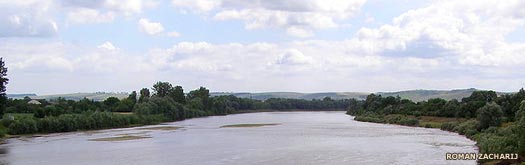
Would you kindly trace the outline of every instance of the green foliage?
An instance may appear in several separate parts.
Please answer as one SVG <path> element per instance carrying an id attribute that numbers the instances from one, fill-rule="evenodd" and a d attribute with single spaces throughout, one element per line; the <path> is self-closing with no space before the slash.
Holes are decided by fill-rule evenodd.
<path id="1" fill-rule="evenodd" d="M 439 111 L 438 109 L 438 114 L 436 115 L 443 117 L 454 117 L 457 111 L 458 112 L 460 109 L 460 103 L 456 100 L 454 99 L 447 102 L 446 103 Z"/>
<path id="2" fill-rule="evenodd" d="M 525 155 L 525 101 L 522 101 L 518 112 L 517 113 L 518 118 L 516 119 L 520 119 L 517 122 L 516 128 L 517 136 L 518 150 L 521 155 Z"/>
<path id="3" fill-rule="evenodd" d="M 170 90 L 169 95 L 174 101 L 179 103 L 184 104 L 186 103 L 186 100 L 184 92 L 182 87 L 180 86 L 176 86 Z"/>
<path id="4" fill-rule="evenodd" d="M 8 133 L 11 134 L 28 134 L 37 132 L 38 130 L 37 124 L 34 119 L 30 118 L 25 118 L 21 120 L 16 120 L 12 123 L 10 125 L 8 128 Z"/>
<path id="5" fill-rule="evenodd" d="M 140 96 L 138 101 L 139 103 L 146 102 L 150 97 L 150 92 L 148 88 L 144 88 L 140 90 Z"/>
<path id="6" fill-rule="evenodd" d="M 4 136 L 6 135 L 8 130 L 7 129 L 4 125 L 0 125 L 0 138 L 6 137 Z"/>
<path id="7" fill-rule="evenodd" d="M 118 103 L 119 105 L 120 100 L 118 98 L 114 97 L 111 97 L 107 98 L 107 99 L 103 101 L 103 105 L 104 104 L 106 109 L 111 112 L 116 111 L 117 107 Z"/>
<path id="8" fill-rule="evenodd" d="M 125 127 L 135 125 L 153 124 L 165 121 L 164 115 L 150 115 L 146 116 L 132 115 L 124 115 L 107 112 L 87 112 L 82 114 L 69 114 L 57 116 L 52 116 L 39 119 L 25 118 L 20 120 L 16 120 L 8 126 L 9 134 L 22 134 L 43 133 L 66 132 L 81 130 L 83 130 L 113 128 Z"/>
<path id="9" fill-rule="evenodd" d="M 130 95 L 129 95 L 127 99 L 133 103 L 133 106 L 130 107 L 133 107 L 134 105 L 135 104 L 136 104 L 138 100 L 137 99 L 137 95 L 136 91 L 132 91 Z"/>
<path id="10" fill-rule="evenodd" d="M 155 83 L 152 88 L 154 93 L 153 96 L 161 97 L 165 97 L 169 94 L 171 89 L 173 88 L 171 84 L 168 82 L 162 82 L 158 81 L 160 82 Z"/>
<path id="11" fill-rule="evenodd" d="M 440 128 L 442 130 L 450 131 L 454 131 L 454 129 L 460 124 L 457 122 L 445 122 L 447 123 L 443 123 Z"/>
<path id="12" fill-rule="evenodd" d="M 479 121 L 479 125 L 478 129 L 480 130 L 485 129 L 492 126 L 496 126 L 497 127 L 501 125 L 501 122 L 503 114 L 502 110 L 500 106 L 494 103 L 489 103 L 484 106 L 478 110 L 477 115 L 477 120 Z"/>
<path id="13" fill-rule="evenodd" d="M 453 131 L 456 132 L 457 132 L 462 135 L 467 135 L 465 136 L 470 137 L 472 136 L 478 132 L 477 129 L 479 122 L 475 120 L 469 120 L 465 122 L 463 122 L 459 124 L 455 127 L 454 127 Z"/>
<path id="14" fill-rule="evenodd" d="M 370 114 L 366 115 L 360 115 L 355 117 L 354 120 L 359 121 L 368 122 L 381 123 L 385 123 L 385 121 L 382 116 L 378 115 L 375 115 Z"/>
<path id="15" fill-rule="evenodd" d="M 149 101 L 144 103 L 138 103 L 134 111 L 135 114 L 142 115 L 162 115 L 167 118 L 168 121 L 172 121 L 181 120 L 185 119 L 187 117 L 185 114 L 188 110 L 181 104 L 174 101 L 171 98 L 167 97 L 159 97 L 153 96 L 155 97 L 151 97 Z"/>
<path id="16" fill-rule="evenodd" d="M 521 140 L 519 136 L 516 132 L 518 131 L 518 127 L 514 125 L 505 128 L 491 127 L 487 129 L 481 133 L 475 136 L 478 143 L 480 149 L 480 153 L 516 153 L 519 149 L 519 140 Z"/>
<path id="17" fill-rule="evenodd" d="M 411 126 L 418 126 L 419 122 L 419 121 L 417 118 L 404 115 L 388 115 L 384 117 L 385 122 L 391 124 L 395 124 Z"/>
<path id="18" fill-rule="evenodd" d="M 189 99 L 191 105 L 192 104 L 195 106 L 203 106 L 201 107 L 197 107 L 201 110 L 210 110 L 211 108 L 211 106 L 209 90 L 203 87 L 200 87 L 200 88 L 189 92 L 187 96 L 187 99 Z M 195 102 L 199 101 L 202 103 L 197 103 Z"/>
<path id="19" fill-rule="evenodd" d="M 131 112 L 135 104 L 132 100 L 133 99 L 127 98 L 124 99 L 119 102 L 118 103 L 114 110 L 116 112 Z"/>

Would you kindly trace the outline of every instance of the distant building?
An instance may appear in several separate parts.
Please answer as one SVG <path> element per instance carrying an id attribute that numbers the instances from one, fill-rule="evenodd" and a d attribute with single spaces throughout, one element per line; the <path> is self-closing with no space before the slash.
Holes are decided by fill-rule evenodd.
<path id="1" fill-rule="evenodd" d="M 40 101 L 36 100 L 33 99 L 33 100 L 28 101 L 27 104 L 31 104 L 38 105 L 42 104 Z"/>

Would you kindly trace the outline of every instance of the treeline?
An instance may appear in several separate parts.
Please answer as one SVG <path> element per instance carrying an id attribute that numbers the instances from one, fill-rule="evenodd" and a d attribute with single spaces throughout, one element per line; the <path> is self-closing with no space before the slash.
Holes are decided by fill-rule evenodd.
<path id="1" fill-rule="evenodd" d="M 151 89 L 143 88 L 138 93 L 134 91 L 126 98 L 120 99 L 111 97 L 99 102 L 85 98 L 79 101 L 67 100 L 60 98 L 53 100 L 38 100 L 38 104 L 30 98 L 7 100 L 6 112 L 11 114 L 4 115 L 0 129 L 0 135 L 2 130 L 1 126 L 4 126 L 9 134 L 21 134 L 42 133 L 63 132 L 96 129 L 125 127 L 129 126 L 151 124 L 163 122 L 176 121 L 203 116 L 232 114 L 242 110 L 244 111 L 265 109 L 282 110 L 298 109 L 303 110 L 329 110 L 338 109 L 343 110 L 352 105 L 358 104 L 358 100 L 334 100 L 328 97 L 321 100 L 282 99 L 274 98 L 262 101 L 245 98 L 239 98 L 231 95 L 210 97 L 209 90 L 204 87 L 185 93 L 181 86 L 174 86 L 167 82 L 156 82 Z M 21 113 L 26 114 L 33 114 L 30 116 L 16 116 Z"/>
<path id="2" fill-rule="evenodd" d="M 422 125 L 420 122 L 422 116 L 446 117 L 452 121 L 438 123 L 437 127 L 443 130 L 457 132 L 470 138 L 476 141 L 481 153 L 518 153 L 522 156 L 525 155 L 525 91 L 521 89 L 516 93 L 506 94 L 499 96 L 493 91 L 475 91 L 468 97 L 464 98 L 460 101 L 456 100 L 431 99 L 417 103 L 409 100 L 398 97 L 383 97 L 380 95 L 371 94 L 357 106 L 348 108 L 347 114 L 356 116 L 355 120 L 380 123 L 387 123 L 414 126 L 434 127 L 429 124 Z"/>

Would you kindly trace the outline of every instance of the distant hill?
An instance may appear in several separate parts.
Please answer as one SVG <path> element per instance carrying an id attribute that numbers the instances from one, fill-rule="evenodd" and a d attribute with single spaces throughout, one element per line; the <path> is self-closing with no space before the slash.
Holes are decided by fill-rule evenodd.
<path id="1" fill-rule="evenodd" d="M 260 100 L 265 100 L 271 98 L 282 98 L 305 99 L 309 100 L 314 99 L 322 99 L 326 97 L 330 97 L 333 99 L 348 99 L 352 98 L 359 99 L 365 99 L 368 94 L 369 93 L 351 92 L 336 92 L 314 93 L 308 93 L 286 92 L 275 92 L 253 93 L 236 93 L 218 92 L 214 92 L 209 95 L 215 96 L 226 95 L 233 95 L 237 97 L 246 98 L 250 98 Z"/>
<path id="2" fill-rule="evenodd" d="M 211 92 L 210 96 L 232 95 L 243 98 L 250 98 L 260 100 L 265 100 L 271 98 L 282 98 L 305 99 L 309 100 L 314 99 L 322 99 L 326 97 L 330 97 L 333 99 L 349 99 L 353 98 L 363 100 L 371 93 L 355 92 L 334 92 L 312 93 L 284 92 L 273 92 L 253 93 L 241 92 L 243 93 L 225 92 Z M 447 90 L 411 90 L 395 92 L 379 92 L 375 93 L 384 96 L 400 96 L 401 98 L 408 99 L 415 101 L 423 101 L 432 98 L 442 98 L 446 100 L 456 99 L 461 100 L 461 98 L 470 96 L 472 92 L 479 90 L 477 89 L 471 88 L 469 89 Z M 101 101 L 109 97 L 116 97 L 120 99 L 126 98 L 128 94 L 123 92 L 119 93 L 95 92 L 97 93 L 78 93 L 66 94 L 46 95 L 38 96 L 35 94 L 8 94 L 8 98 L 21 99 L 26 96 L 28 96 L 33 99 L 55 99 L 61 97 L 70 100 L 79 100 L 85 98 Z M 498 92 L 498 94 L 503 94 L 505 93 Z"/>
<path id="3" fill-rule="evenodd" d="M 18 99 L 22 99 L 27 96 L 28 97 L 33 97 L 38 95 L 34 94 L 7 94 L 6 96 L 9 98 Z"/>
<path id="4" fill-rule="evenodd" d="M 128 97 L 128 93 L 111 93 L 101 92 L 98 92 L 94 93 L 78 93 L 64 94 L 46 95 L 38 96 L 35 94 L 25 95 L 27 94 L 9 94 L 8 97 L 10 98 L 17 99 L 21 99 L 26 96 L 27 96 L 33 99 L 44 99 L 49 100 L 56 99 L 60 97 L 64 98 L 67 100 L 80 100 L 84 98 L 87 98 L 91 100 L 100 101 L 104 100 L 109 97 L 116 97 L 120 99 L 122 99 Z M 14 96 L 18 96 L 19 97 L 14 97 Z"/>
<path id="5" fill-rule="evenodd" d="M 447 100 L 449 100 L 456 99 L 460 101 L 462 98 L 470 96 L 473 92 L 479 90 L 474 88 L 469 88 L 469 89 L 447 90 L 413 90 L 394 92 L 380 92 L 376 93 L 379 94 L 383 96 L 400 96 L 400 97 L 405 99 L 409 99 L 416 102 L 419 101 L 423 101 L 427 100 L 431 98 L 441 98 Z"/>

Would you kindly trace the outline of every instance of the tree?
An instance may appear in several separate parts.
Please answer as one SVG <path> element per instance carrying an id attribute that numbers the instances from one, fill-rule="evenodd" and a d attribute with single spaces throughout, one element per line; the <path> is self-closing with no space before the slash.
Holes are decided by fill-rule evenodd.
<path id="1" fill-rule="evenodd" d="M 518 143 L 518 148 L 519 152 L 521 155 L 525 154 L 525 100 L 521 102 L 520 107 L 518 112 L 517 110 L 516 116 L 518 132 L 518 139 L 517 137 Z"/>
<path id="2" fill-rule="evenodd" d="M 7 69 L 3 60 L 3 58 L 0 58 L 0 118 L 2 117 L 6 108 L 7 101 L 6 90 L 6 84 L 7 86 L 9 79 L 5 76 L 7 76 Z"/>
<path id="3" fill-rule="evenodd" d="M 478 129 L 481 130 L 488 128 L 492 126 L 496 126 L 497 127 L 501 125 L 502 119 L 501 119 L 503 115 L 502 109 L 500 106 L 493 102 L 487 104 L 481 108 L 477 111 L 477 119 L 479 123 Z"/>
<path id="4" fill-rule="evenodd" d="M 140 96 L 138 102 L 140 103 L 145 102 L 149 99 L 150 95 L 150 92 L 148 88 L 144 88 L 140 90 Z"/>
<path id="5" fill-rule="evenodd" d="M 209 91 L 209 90 L 203 87 L 200 87 L 200 88 L 189 92 L 188 94 L 188 98 L 190 101 L 194 99 L 199 98 L 201 101 L 204 109 L 210 109 L 211 107 L 211 103 L 209 99 L 210 96 Z"/>
<path id="6" fill-rule="evenodd" d="M 166 97 L 171 92 L 169 91 L 173 88 L 172 85 L 168 82 L 161 82 L 159 81 L 153 85 L 154 96 L 162 97 Z"/>
<path id="7" fill-rule="evenodd" d="M 130 95 L 128 97 L 129 100 L 133 102 L 134 105 L 137 101 L 137 95 L 136 91 L 132 91 Z"/>
<path id="8" fill-rule="evenodd" d="M 180 86 L 175 86 L 174 88 L 170 89 L 169 94 L 170 97 L 176 102 L 183 104 L 185 104 L 186 100 L 184 92 L 182 87 Z"/>
<path id="9" fill-rule="evenodd" d="M 438 116 L 447 117 L 454 117 L 454 116 L 460 109 L 460 103 L 455 99 L 453 99 L 449 101 L 443 106 L 444 107 L 440 109 L 438 113 Z"/>
<path id="10" fill-rule="evenodd" d="M 494 91 L 474 91 L 470 96 L 462 99 L 462 102 L 479 101 L 490 102 L 497 98 L 497 93 Z"/>
<path id="11" fill-rule="evenodd" d="M 115 111 L 118 104 L 119 104 L 120 100 L 118 98 L 114 97 L 108 97 L 107 99 L 103 101 L 103 103 L 108 109 L 108 111 Z"/>

